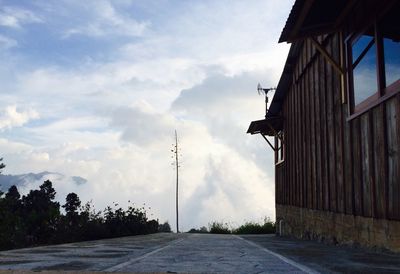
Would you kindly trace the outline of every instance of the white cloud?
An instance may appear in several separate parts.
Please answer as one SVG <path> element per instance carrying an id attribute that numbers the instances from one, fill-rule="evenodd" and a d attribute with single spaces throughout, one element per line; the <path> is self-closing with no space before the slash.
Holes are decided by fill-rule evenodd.
<path id="1" fill-rule="evenodd" d="M 64 34 L 62 38 L 68 38 L 74 35 L 83 35 L 95 37 L 110 36 L 118 35 L 127 36 L 142 36 L 149 26 L 149 22 L 139 22 L 131 17 L 118 12 L 110 1 L 102 0 L 93 2 L 89 2 L 81 5 L 80 7 L 93 14 L 91 20 L 82 24 L 82 25 L 68 29 Z"/>
<path id="2" fill-rule="evenodd" d="M 30 109 L 23 111 L 18 111 L 17 107 L 16 105 L 12 105 L 7 107 L 3 110 L 2 116 L 1 114 L 0 119 L 0 130 L 10 129 L 10 128 L 23 126 L 25 124 L 31 120 L 40 118 L 38 112 L 32 109 Z"/>
<path id="3" fill-rule="evenodd" d="M 178 130 L 182 152 L 181 211 L 183 230 L 205 225 L 214 220 L 233 221 L 237 223 L 274 215 L 273 177 L 273 156 L 263 139 L 245 134 L 250 120 L 261 119 L 265 114 L 264 98 L 256 95 L 257 82 L 270 86 L 276 86 L 286 57 L 287 45 L 275 45 L 292 1 L 252 1 L 248 3 L 237 1 L 210 1 L 192 2 L 148 1 L 142 2 L 125 0 L 113 1 L 88 1 L 60 1 L 56 4 L 46 1 L 38 1 L 36 7 L 44 7 L 39 14 L 46 14 L 43 31 L 40 38 L 44 48 L 23 50 L 22 46 L 14 49 L 19 55 L 9 61 L 0 71 L 3 88 L 0 95 L 4 106 L 12 106 L 0 119 L 4 135 L 0 142 L 0 149 L 7 165 L 5 172 L 20 173 L 48 171 L 59 172 L 68 176 L 83 176 L 89 182 L 78 189 L 60 183 L 61 193 L 77 190 L 83 202 L 93 199 L 98 210 L 116 200 L 122 205 L 129 200 L 150 205 L 154 216 L 174 222 L 174 172 L 170 164 L 174 130 Z M 24 106 L 28 103 L 33 109 L 40 110 L 40 120 L 30 109 L 19 109 L 13 105 Z M 21 37 L 28 43 L 33 39 L 20 32 Z M 60 32 L 64 34 L 61 47 L 59 43 Z M 68 61 L 59 64 L 59 56 Z M 14 27 L 24 25 L 20 19 Z M 9 41 L 9 46 L 17 46 L 16 42 Z M 69 59 L 80 61 L 71 65 Z M 271 14 L 259 13 L 271 9 Z M 107 38 L 100 43 L 98 37 Z"/>
<path id="4" fill-rule="evenodd" d="M 9 49 L 17 46 L 18 44 L 18 42 L 17 41 L 13 39 L 0 34 L 0 49 Z"/>
<path id="5" fill-rule="evenodd" d="M 32 12 L 32 11 L 16 7 L 9 6 L 5 6 L 0 9 L 0 26 L 4 26 L 12 28 L 21 28 L 23 24 L 36 23 L 41 23 L 44 21 L 43 20 Z"/>

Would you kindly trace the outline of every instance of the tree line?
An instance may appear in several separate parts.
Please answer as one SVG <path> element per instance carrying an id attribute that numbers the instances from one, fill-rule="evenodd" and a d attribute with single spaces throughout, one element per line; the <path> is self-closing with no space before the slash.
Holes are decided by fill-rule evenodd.
<path id="1" fill-rule="evenodd" d="M 131 204 L 126 211 L 120 207 L 115 209 L 108 206 L 102 211 L 95 211 L 91 202 L 82 205 L 77 193 L 70 193 L 66 196 L 65 204 L 61 206 L 66 213 L 61 212 L 59 202 L 55 201 L 56 192 L 50 180 L 46 180 L 38 189 L 30 191 L 27 195 L 21 196 L 16 186 L 11 186 L 6 193 L 0 191 L 0 250 L 47 244 L 54 244 L 79 241 L 153 233 L 158 232 L 159 224 L 157 220 L 148 220 L 144 207 L 136 208 Z M 159 226 L 163 229 L 163 224 Z"/>

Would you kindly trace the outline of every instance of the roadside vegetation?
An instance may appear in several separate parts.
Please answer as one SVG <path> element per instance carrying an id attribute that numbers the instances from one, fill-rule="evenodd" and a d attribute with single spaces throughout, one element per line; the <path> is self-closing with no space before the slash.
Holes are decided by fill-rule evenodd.
<path id="1" fill-rule="evenodd" d="M 90 201 L 82 206 L 78 194 L 72 193 L 67 195 L 65 203 L 62 207 L 66 214 L 61 213 L 59 203 L 55 201 L 56 192 L 51 181 L 47 180 L 36 190 L 31 190 L 28 194 L 21 197 L 16 186 L 10 187 L 7 193 L 0 192 L 0 250 L 48 244 L 54 244 L 126 236 L 159 232 L 160 227 L 163 232 L 170 231 L 169 223 L 159 224 L 157 220 L 148 220 L 144 206 L 136 209 L 132 204 L 125 210 L 114 203 L 114 208 L 108 206 L 102 211 L 95 211 Z"/>
<path id="2" fill-rule="evenodd" d="M 200 233 L 223 234 L 275 234 L 275 223 L 270 220 L 269 218 L 265 218 L 262 223 L 252 222 L 248 222 L 236 228 L 230 228 L 229 223 L 217 222 L 215 221 L 209 224 L 209 228 L 203 227 L 199 229 L 192 228 L 188 233 Z"/>

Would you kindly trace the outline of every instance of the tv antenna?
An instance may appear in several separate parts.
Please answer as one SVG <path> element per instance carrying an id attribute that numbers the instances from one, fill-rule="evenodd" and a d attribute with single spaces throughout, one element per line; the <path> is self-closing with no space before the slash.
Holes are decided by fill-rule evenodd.
<path id="1" fill-rule="evenodd" d="M 179 156 L 178 137 L 176 129 L 175 132 L 175 144 L 171 145 L 174 147 L 170 151 L 174 154 L 170 157 L 173 158 L 174 158 L 175 161 L 171 164 L 175 166 L 176 170 L 176 230 L 178 234 L 179 232 L 179 220 L 178 201 L 178 196 L 179 176 L 179 169 L 180 167 Z"/>
<path id="2" fill-rule="evenodd" d="M 266 113 L 265 117 L 266 115 L 267 117 L 268 109 L 268 97 L 267 95 L 269 91 L 276 90 L 276 87 L 267 88 L 263 88 L 259 82 L 257 86 L 257 91 L 259 95 L 260 95 L 264 94 L 265 96 Z"/>

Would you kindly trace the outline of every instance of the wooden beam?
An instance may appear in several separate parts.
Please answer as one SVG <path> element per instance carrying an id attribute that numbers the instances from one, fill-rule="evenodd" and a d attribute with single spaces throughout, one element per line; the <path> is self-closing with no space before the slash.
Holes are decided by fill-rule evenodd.
<path id="1" fill-rule="evenodd" d="M 273 150 L 273 151 L 277 151 L 276 150 L 275 148 L 265 136 L 266 135 L 262 134 L 260 135 L 266 140 L 269 145 Z"/>
<path id="2" fill-rule="evenodd" d="M 339 33 L 339 52 L 340 64 L 341 68 L 344 68 L 345 66 L 345 52 L 344 45 L 345 47 L 344 40 L 344 35 L 342 31 L 340 32 Z M 341 73 L 343 74 L 340 74 L 341 86 L 340 84 L 341 92 L 341 100 L 342 104 L 343 104 L 347 103 L 346 88 L 345 73 Z"/>
<path id="3" fill-rule="evenodd" d="M 327 59 L 328 63 L 330 63 L 334 68 L 337 71 L 342 75 L 344 74 L 344 70 L 331 56 L 320 44 L 315 38 L 311 37 L 309 38 L 308 38 L 316 48 L 319 51 L 323 57 Z"/>

